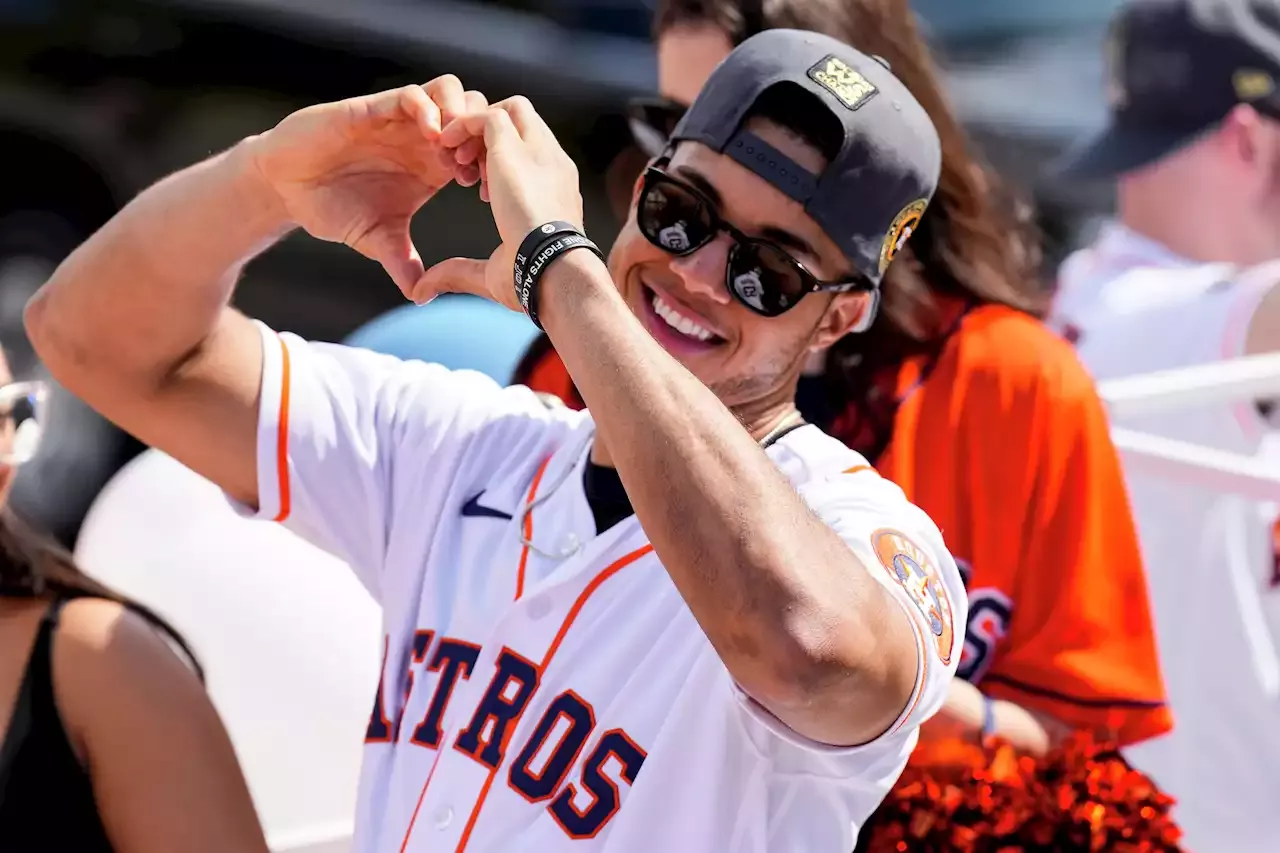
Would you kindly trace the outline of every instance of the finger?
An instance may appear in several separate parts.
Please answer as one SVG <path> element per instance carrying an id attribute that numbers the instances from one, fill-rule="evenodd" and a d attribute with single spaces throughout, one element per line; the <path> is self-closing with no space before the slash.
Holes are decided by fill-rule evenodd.
<path id="1" fill-rule="evenodd" d="M 486 203 L 490 202 L 490 196 L 488 180 L 487 156 L 482 155 L 477 162 L 479 172 L 480 182 L 479 195 L 482 201 Z"/>
<path id="2" fill-rule="evenodd" d="M 484 148 L 484 142 L 482 137 L 472 137 L 466 141 L 456 149 L 452 149 L 455 162 L 460 165 L 470 165 L 475 163 L 483 152 Z"/>
<path id="3" fill-rule="evenodd" d="M 523 96 L 514 96 L 496 103 L 492 106 L 503 110 L 510 116 L 512 123 L 520 134 L 521 138 L 529 141 L 550 139 L 554 141 L 554 135 L 528 99 Z"/>
<path id="4" fill-rule="evenodd" d="M 354 109 L 363 109 L 365 118 L 377 129 L 392 123 L 402 121 L 407 118 L 416 122 L 431 121 L 434 115 L 434 124 L 437 130 L 443 126 L 438 110 L 420 86 L 412 85 L 402 87 L 348 100 Z"/>
<path id="5" fill-rule="evenodd" d="M 480 113 L 487 109 L 489 105 L 487 98 L 483 93 L 475 90 L 468 90 L 464 92 L 467 113 Z"/>
<path id="6" fill-rule="evenodd" d="M 418 251 L 412 241 L 407 222 L 395 227 L 378 227 L 352 246 L 364 255 L 380 263 L 404 295 L 411 299 L 411 289 L 423 274 L 424 266 Z"/>
<path id="7" fill-rule="evenodd" d="M 454 180 L 460 185 L 466 187 L 470 187 L 476 185 L 480 180 L 479 167 L 473 164 L 460 165 L 455 168 Z"/>
<path id="8" fill-rule="evenodd" d="M 446 125 L 459 116 L 467 113 L 467 102 L 466 95 L 461 82 L 457 76 L 452 74 L 447 74 L 429 81 L 423 88 L 440 109 L 442 125 Z"/>
<path id="9" fill-rule="evenodd" d="M 465 141 L 459 148 L 455 149 L 444 147 L 441 152 L 442 165 L 451 169 L 455 168 L 455 164 L 466 165 L 473 163 L 483 149 L 483 138 L 475 137 Z M 487 98 L 481 93 L 477 91 L 466 91 L 464 95 L 467 114 L 483 113 L 488 107 Z"/>
<path id="10" fill-rule="evenodd" d="M 499 145 L 521 137 L 508 114 L 504 109 L 492 107 L 480 113 L 461 116 L 446 124 L 440 138 L 441 144 L 448 148 L 456 149 L 469 139 L 475 137 L 483 137 L 486 151 L 493 152 Z"/>
<path id="11" fill-rule="evenodd" d="M 399 107 L 416 122 L 424 135 L 430 138 L 438 135 L 443 125 L 439 108 L 421 86 L 414 85 L 403 87 L 399 92 Z"/>
<path id="12" fill-rule="evenodd" d="M 442 293 L 463 293 L 487 297 L 485 286 L 485 261 L 468 258 L 451 258 L 434 265 L 423 273 L 412 287 L 411 299 L 418 304 L 424 304 Z"/>

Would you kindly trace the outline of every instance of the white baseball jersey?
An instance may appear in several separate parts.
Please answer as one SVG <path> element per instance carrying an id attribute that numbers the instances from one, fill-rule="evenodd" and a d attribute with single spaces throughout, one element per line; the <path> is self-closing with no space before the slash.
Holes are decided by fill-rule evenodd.
<path id="1" fill-rule="evenodd" d="M 1266 694 L 1257 654 L 1274 655 L 1280 638 L 1280 597 L 1272 539 L 1279 509 L 1159 476 L 1125 460 L 1126 474 L 1149 580 L 1162 666 L 1174 719 L 1173 733 L 1132 747 L 1127 756 L 1180 801 L 1174 815 L 1186 832 L 1189 850 L 1242 852 L 1274 851 L 1280 834 L 1280 811 L 1273 802 L 1280 777 L 1280 704 Z M 1061 270 L 1053 323 L 1075 341 L 1081 358 L 1099 380 L 1214 362 L 1242 355 L 1248 324 L 1260 299 L 1280 277 L 1280 265 L 1248 270 L 1192 263 L 1115 223 L 1091 246 L 1071 255 Z M 1267 427 L 1252 404 L 1200 406 L 1162 415 L 1118 421 L 1116 425 L 1258 458 L 1259 466 L 1280 462 L 1265 440 Z"/>
<path id="2" fill-rule="evenodd" d="M 812 508 L 833 527 L 909 614 L 917 638 L 917 683 L 909 703 L 887 732 L 862 747 L 836 748 L 811 742 L 788 729 L 738 689 L 655 555 L 634 515 L 597 536 L 582 479 L 594 430 L 589 414 L 548 407 L 525 387 L 503 389 L 483 375 L 302 340 L 263 329 L 265 353 L 258 446 L 260 518 L 276 519 L 347 561 L 384 610 L 384 667 L 367 729 L 355 835 L 355 851 L 768 851 L 848 853 L 859 826 L 899 776 L 923 721 L 939 708 L 958 662 L 967 607 L 959 574 L 933 523 L 859 457 L 812 426 L 794 430 L 767 450 Z"/>

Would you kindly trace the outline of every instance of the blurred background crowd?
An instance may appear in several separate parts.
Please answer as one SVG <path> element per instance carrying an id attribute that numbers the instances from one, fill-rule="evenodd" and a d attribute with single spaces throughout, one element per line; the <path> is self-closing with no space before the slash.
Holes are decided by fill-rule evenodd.
<path id="1" fill-rule="evenodd" d="M 664 104 L 658 93 L 652 0 L 0 0 L 0 343 L 18 380 L 49 379 L 23 333 L 23 307 L 64 257 L 140 191 L 159 178 L 263 130 L 298 108 L 453 73 L 492 99 L 527 94 L 581 168 L 588 231 L 603 248 L 616 233 L 646 157 L 644 124 L 661 129 Z M 358 737 L 378 673 L 378 609 L 340 563 L 276 528 L 238 520 L 216 488 L 147 449 L 51 383 L 40 453 L 19 468 L 10 502 L 18 515 L 50 533 L 87 568 L 170 619 L 206 665 L 212 697 L 230 732 L 274 851 L 344 850 L 361 747 Z M 1070 179 L 1049 166 L 1108 122 L 1107 31 L 1121 0 L 909 0 L 937 63 L 949 102 L 990 171 L 1012 186 L 1040 235 L 1039 288 L 1048 299 L 1067 256 L 1095 240 L 1114 210 L 1113 184 Z M 485 373 L 505 383 L 515 376 L 538 332 L 524 317 L 470 297 L 447 296 L 421 307 L 406 305 L 381 268 L 343 247 L 295 234 L 248 266 L 235 300 L 239 308 L 276 329 Z M 415 241 L 427 264 L 454 255 L 486 257 L 497 239 L 489 212 L 472 191 L 450 186 L 415 219 Z M 1280 722 L 1273 692 L 1250 723 Z M 1280 784 L 1280 769 L 1246 782 L 1256 794 Z M 1235 850 L 1201 834 L 1195 850 Z M 1165 723 L 1143 723 L 1130 740 L 1155 735 Z M 1252 502 L 1246 511 L 1262 520 L 1277 508 Z M 1200 624 L 1196 641 L 1212 644 L 1213 624 Z M 1275 650 L 1276 640 L 1252 637 L 1249 648 Z M 1037 655 L 1051 660 L 1056 638 L 1048 637 Z M 1264 613 L 1259 631 L 1275 630 Z M 1274 600 L 1262 609 L 1280 619 Z M 1123 692 L 1145 695 L 1149 683 Z"/>

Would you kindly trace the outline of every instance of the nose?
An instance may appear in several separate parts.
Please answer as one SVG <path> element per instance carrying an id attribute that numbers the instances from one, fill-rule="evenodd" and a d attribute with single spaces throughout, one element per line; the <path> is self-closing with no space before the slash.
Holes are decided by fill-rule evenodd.
<path id="1" fill-rule="evenodd" d="M 704 296 L 720 304 L 727 304 L 732 300 L 725 286 L 725 273 L 732 241 L 728 235 L 722 233 L 705 245 L 685 256 L 674 258 L 671 264 L 671 270 L 678 275 L 688 292 Z"/>

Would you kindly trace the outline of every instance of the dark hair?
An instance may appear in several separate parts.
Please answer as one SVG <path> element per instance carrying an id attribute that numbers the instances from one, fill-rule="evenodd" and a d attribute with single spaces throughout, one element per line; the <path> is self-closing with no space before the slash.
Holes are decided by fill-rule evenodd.
<path id="1" fill-rule="evenodd" d="M 73 557 L 51 539 L 38 534 L 9 509 L 0 510 L 0 596 L 20 598 L 100 598 L 116 602 L 137 613 L 158 629 L 184 653 L 200 680 L 204 681 L 204 673 L 197 659 L 184 639 L 169 623 L 147 607 L 126 597 L 84 574 L 75 564 Z"/>
<path id="2" fill-rule="evenodd" d="M 747 117 L 765 119 L 779 126 L 820 153 L 828 162 L 837 157 L 843 144 L 844 129 L 837 118 L 828 110 L 822 108 L 817 96 L 794 83 L 782 82 L 766 89 L 751 107 Z"/>
<path id="3" fill-rule="evenodd" d="M 828 352 L 827 373 L 832 393 L 859 407 L 878 375 L 910 355 L 938 351 L 954 327 L 955 305 L 1001 304 L 1041 317 L 1046 306 L 1046 291 L 1039 282 L 1040 246 L 1030 207 L 972 154 L 966 134 L 946 102 L 934 63 L 906 0 L 660 0 L 655 17 L 655 36 L 681 26 L 708 24 L 721 28 L 735 46 L 753 34 L 770 28 L 790 28 L 818 32 L 841 40 L 862 51 L 883 58 L 929 114 L 940 138 L 943 157 L 939 186 L 932 203 L 907 246 L 886 275 L 881 316 L 867 333 L 845 336 Z M 866 446 L 857 448 L 873 456 L 877 449 Z M 877 442 L 882 447 L 889 437 L 883 434 Z"/>

